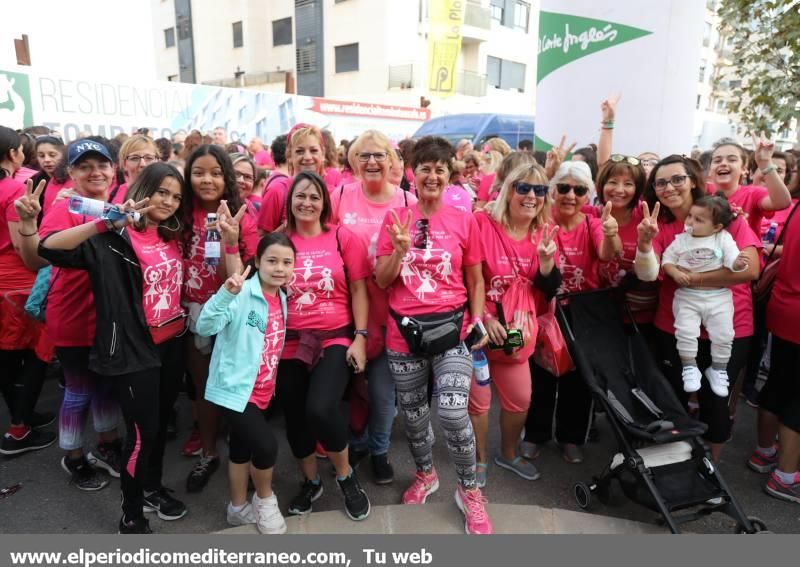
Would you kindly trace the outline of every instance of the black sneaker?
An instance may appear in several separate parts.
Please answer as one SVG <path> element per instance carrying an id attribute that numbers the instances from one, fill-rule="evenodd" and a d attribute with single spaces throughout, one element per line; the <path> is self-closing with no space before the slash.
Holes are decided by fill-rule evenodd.
<path id="1" fill-rule="evenodd" d="M 208 482 L 212 474 L 218 469 L 220 460 L 218 456 L 209 457 L 203 456 L 197 462 L 190 473 L 187 479 L 187 492 L 193 493 L 202 491 Z"/>
<path id="2" fill-rule="evenodd" d="M 365 491 L 361 487 L 355 472 L 351 470 L 350 475 L 343 480 L 336 479 L 345 499 L 345 510 L 348 516 L 355 521 L 359 521 L 368 517 L 370 510 L 370 502 Z"/>
<path id="3" fill-rule="evenodd" d="M 148 520 L 143 517 L 140 517 L 129 521 L 125 519 L 124 514 L 119 523 L 119 534 L 152 534 L 153 532 L 150 528 Z"/>
<path id="4" fill-rule="evenodd" d="M 307 479 L 302 483 L 300 491 L 292 500 L 288 509 L 288 514 L 299 515 L 309 514 L 312 510 L 312 503 L 319 499 L 323 493 L 323 487 L 320 480 L 317 484 Z"/>
<path id="5" fill-rule="evenodd" d="M 157 512 L 158 517 L 163 520 L 171 521 L 180 519 L 187 514 L 186 506 L 180 501 L 174 498 L 169 494 L 173 491 L 162 486 L 158 489 L 150 493 L 145 492 L 143 512 Z"/>
<path id="6" fill-rule="evenodd" d="M 90 460 L 95 460 L 92 464 L 96 467 L 103 469 L 111 476 L 119 479 L 122 466 L 122 443 L 120 439 L 116 440 L 108 443 L 99 443 L 94 451 L 90 452 L 88 456 Z"/>
<path id="7" fill-rule="evenodd" d="M 42 412 L 42 413 L 33 411 L 28 421 L 28 425 L 34 429 L 38 429 L 43 428 L 50 425 L 54 423 L 57 418 L 57 414 L 53 412 Z"/>
<path id="8" fill-rule="evenodd" d="M 351 468 L 355 469 L 357 466 L 369 453 L 367 449 L 361 450 L 354 449 L 349 446 L 348 455 L 349 464 Z"/>
<path id="9" fill-rule="evenodd" d="M 64 456 L 61 461 L 61 465 L 64 470 L 71 475 L 71 482 L 79 489 L 85 491 L 96 491 L 101 489 L 108 485 L 109 481 L 101 477 L 93 466 L 89 462 L 85 456 L 75 459 Z"/>
<path id="10" fill-rule="evenodd" d="M 33 429 L 28 429 L 24 436 L 19 438 L 15 437 L 8 432 L 4 434 L 0 447 L 0 454 L 7 455 L 15 455 L 45 448 L 53 444 L 58 436 L 54 433 L 50 432 L 37 431 Z"/>
<path id="11" fill-rule="evenodd" d="M 388 454 L 372 455 L 371 457 L 371 461 L 373 477 L 374 482 L 379 485 L 386 485 L 392 483 L 394 479 L 394 471 L 392 466 L 388 461 Z"/>

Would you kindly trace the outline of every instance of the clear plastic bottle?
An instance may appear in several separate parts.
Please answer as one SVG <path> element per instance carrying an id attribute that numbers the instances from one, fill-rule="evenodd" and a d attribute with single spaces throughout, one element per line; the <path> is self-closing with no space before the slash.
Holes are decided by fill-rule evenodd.
<path id="1" fill-rule="evenodd" d="M 221 256 L 221 236 L 218 230 L 210 228 L 207 230 L 204 247 L 204 260 L 207 265 L 212 266 L 216 266 L 219 264 Z M 207 218 L 207 224 L 216 223 L 217 219 L 217 215 L 214 213 L 208 213 Z"/>
<path id="2" fill-rule="evenodd" d="M 69 211 L 74 214 L 89 216 L 91 217 L 108 219 L 113 222 L 121 219 L 126 216 L 126 213 L 122 212 L 117 205 L 94 199 L 75 195 L 69 198 L 68 205 Z M 140 213 L 130 213 L 135 221 L 140 220 Z"/>
<path id="3" fill-rule="evenodd" d="M 480 386 L 488 386 L 491 382 L 489 366 L 488 360 L 483 350 L 481 349 L 472 352 L 474 372 L 476 383 Z"/>

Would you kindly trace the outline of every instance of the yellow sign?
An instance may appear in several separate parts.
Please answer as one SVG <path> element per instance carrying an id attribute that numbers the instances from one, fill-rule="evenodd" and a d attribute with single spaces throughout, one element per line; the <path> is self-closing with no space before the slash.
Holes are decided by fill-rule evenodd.
<path id="1" fill-rule="evenodd" d="M 429 6 L 429 26 L 428 41 L 429 47 L 428 70 L 428 89 L 431 94 L 441 97 L 448 97 L 455 93 L 456 85 L 456 68 L 462 40 L 461 29 L 463 24 L 466 5 L 466 0 L 431 0 Z"/>

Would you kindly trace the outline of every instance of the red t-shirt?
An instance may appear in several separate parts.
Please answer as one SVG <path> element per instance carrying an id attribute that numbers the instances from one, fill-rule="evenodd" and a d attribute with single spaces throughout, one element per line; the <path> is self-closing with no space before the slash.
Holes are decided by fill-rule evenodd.
<path id="1" fill-rule="evenodd" d="M 217 267 L 207 265 L 204 260 L 207 214 L 195 201 L 193 215 L 192 238 L 188 249 L 185 254 L 184 298 L 189 301 L 203 304 L 215 293 L 223 283 L 217 275 Z M 241 219 L 240 232 L 240 239 L 244 244 L 243 263 L 253 257 L 256 253 L 259 237 L 254 221 L 247 215 Z M 219 261 L 224 262 L 224 255 Z"/>
<path id="2" fill-rule="evenodd" d="M 741 283 L 730 287 L 733 296 L 734 312 L 733 324 L 736 338 L 751 337 L 753 333 L 753 307 L 751 287 L 748 283 Z M 662 280 L 660 288 L 659 301 L 654 323 L 657 328 L 670 334 L 674 334 L 674 328 L 673 299 L 677 286 L 672 278 L 665 276 L 662 271 L 660 276 Z M 760 250 L 762 245 L 747 223 L 740 217 L 732 222 L 727 229 L 732 236 L 738 248 L 743 252 L 748 246 L 753 246 Z M 653 250 L 659 258 L 679 233 L 684 233 L 684 222 L 676 220 L 668 224 L 659 224 L 659 232 L 653 242 Z"/>
<path id="3" fill-rule="evenodd" d="M 258 228 L 267 233 L 275 230 L 286 221 L 286 202 L 292 180 L 292 178 L 276 171 L 268 178 L 265 192 L 262 198 L 262 202 L 258 222 Z"/>
<path id="4" fill-rule="evenodd" d="M 496 177 L 496 173 L 495 172 L 484 175 L 481 179 L 477 195 L 477 199 L 483 201 L 491 201 L 495 197 L 497 193 L 492 191 L 492 186 Z"/>
<path id="5" fill-rule="evenodd" d="M 58 194 L 63 189 L 68 189 L 73 187 L 73 182 L 71 178 L 66 180 L 63 184 L 57 182 L 51 178 L 48 182 L 44 194 L 44 198 L 42 207 L 44 214 L 47 214 Z"/>
<path id="6" fill-rule="evenodd" d="M 562 276 L 562 284 L 557 293 L 567 293 L 597 289 L 599 285 L 599 252 L 604 236 L 601 219 L 587 216 L 570 231 L 560 227 L 556 234 L 557 256 Z"/>
<path id="7" fill-rule="evenodd" d="M 264 335 L 264 346 L 261 353 L 261 362 L 253 389 L 249 399 L 249 403 L 254 403 L 259 409 L 263 410 L 267 408 L 275 392 L 275 380 L 284 342 L 284 323 L 281 302 L 279 296 L 271 296 L 263 293 L 268 305 L 268 318 Z"/>
<path id="8" fill-rule="evenodd" d="M 51 275 L 46 314 L 46 324 L 48 333 L 54 345 L 58 347 L 92 347 L 95 333 L 96 313 L 93 294 L 88 274 L 85 270 L 54 267 Z M 53 233 L 97 220 L 91 217 L 69 213 L 67 199 L 55 203 L 43 218 L 39 233 L 42 239 Z"/>
<path id="9" fill-rule="evenodd" d="M 297 249 L 294 271 L 288 285 L 288 315 L 287 328 L 291 330 L 335 330 L 353 323 L 350 301 L 349 283 L 367 278 L 372 272 L 368 262 L 366 249 L 360 239 L 347 228 L 331 226 L 328 230 L 313 238 L 305 238 L 296 233 L 289 236 Z M 298 345 L 298 340 L 288 340 L 284 349 L 282 359 L 294 358 Z M 349 346 L 352 342 L 352 336 L 321 341 L 324 348 L 334 345 Z"/>
<path id="10" fill-rule="evenodd" d="M 462 268 L 480 265 L 482 257 L 478 226 L 474 216 L 447 206 L 443 206 L 428 218 L 427 248 L 412 247 L 404 258 L 399 276 L 388 288 L 388 302 L 391 309 L 402 315 L 418 315 L 454 311 L 467 303 L 467 293 Z M 408 353 L 409 349 L 392 316 L 387 318 L 387 348 L 402 353 Z M 377 257 L 392 255 L 393 247 L 387 228 L 395 222 L 388 212 L 378 236 Z M 423 218 L 417 205 L 395 210 L 402 223 L 410 212 L 412 216 L 410 232 L 412 243 L 419 239 L 416 234 L 423 229 L 419 221 Z M 462 338 L 470 320 L 465 315 Z"/>
<path id="11" fill-rule="evenodd" d="M 800 210 L 783 229 L 787 231 L 784 237 L 784 246 L 780 264 L 775 279 L 767 309 L 767 328 L 778 337 L 796 344 L 800 344 L 800 327 L 797 323 L 800 318 Z"/>
<path id="12" fill-rule="evenodd" d="M 183 279 L 183 261 L 176 240 L 165 242 L 159 235 L 154 225 L 141 232 L 128 227 L 127 233 L 142 269 L 143 289 L 143 298 L 142 303 L 147 323 L 152 326 L 176 316 L 183 311 L 180 304 Z"/>
<path id="13" fill-rule="evenodd" d="M 757 186 L 748 185 L 740 186 L 728 199 L 729 203 L 734 211 L 741 209 L 747 216 L 747 221 L 753 231 L 758 235 L 761 227 L 762 220 L 765 216 L 771 217 L 773 212 L 764 210 L 761 205 L 762 200 L 770 195 L 765 187 Z M 707 188 L 710 193 L 715 193 L 717 189 L 715 185 L 708 183 Z"/>
<path id="14" fill-rule="evenodd" d="M 30 289 L 35 279 L 35 273 L 27 269 L 23 261 L 14 248 L 9 229 L 8 222 L 20 222 L 14 206 L 14 201 L 24 195 L 25 186 L 16 179 L 5 177 L 0 182 L 0 290 L 11 290 Z"/>

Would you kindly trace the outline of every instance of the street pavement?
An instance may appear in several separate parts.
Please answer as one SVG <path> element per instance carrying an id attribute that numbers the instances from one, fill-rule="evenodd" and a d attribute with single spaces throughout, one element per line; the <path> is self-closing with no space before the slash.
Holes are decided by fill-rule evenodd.
<path id="1" fill-rule="evenodd" d="M 654 522 L 658 515 L 627 500 L 618 489 L 609 507 L 596 501 L 588 511 L 595 516 L 587 517 L 575 502 L 572 489 L 574 482 L 587 481 L 604 469 L 615 449 L 613 436 L 603 415 L 598 418 L 599 441 L 586 445 L 584 464 L 567 465 L 554 445 L 547 445 L 535 463 L 542 473 L 540 480 L 529 482 L 491 463 L 485 492 L 498 532 L 553 533 L 563 532 L 618 533 L 663 532 Z M 12 458 L 0 458 L 0 488 L 20 483 L 23 489 L 0 501 L 0 533 L 116 533 L 120 512 L 119 480 L 112 479 L 111 485 L 96 493 L 84 493 L 69 485 L 69 477 L 60 466 L 61 452 L 55 444 L 47 449 Z M 314 505 L 315 512 L 332 512 L 307 519 L 290 521 L 290 530 L 301 532 L 328 530 L 333 533 L 345 533 L 354 529 L 363 534 L 383 531 L 411 533 L 419 526 L 420 533 L 461 533 L 463 521 L 453 502 L 456 479 L 438 425 L 434 459 L 440 478 L 440 490 L 429 498 L 429 510 L 414 512 L 400 532 L 385 529 L 399 513 L 402 492 L 413 480 L 414 468 L 398 416 L 393 433 L 390 459 L 395 469 L 395 482 L 385 487 L 372 483 L 368 459 L 358 466 L 359 477 L 372 502 L 374 519 L 357 529 L 342 512 L 343 502 L 327 461 L 319 460 L 325 493 Z M 182 395 L 179 401 L 179 436 L 166 445 L 164 484 L 188 505 L 189 514 L 179 521 L 167 522 L 150 515 L 151 527 L 158 533 L 207 533 L 226 530 L 227 480 L 224 463 L 201 494 L 186 494 L 185 482 L 194 460 L 180 455 L 180 450 L 190 431 L 190 404 Z M 762 490 L 767 477 L 750 471 L 744 464 L 755 442 L 755 411 L 741 402 L 732 440 L 724 449 L 720 470 L 747 514 L 760 518 L 776 533 L 800 533 L 800 506 L 767 497 Z M 271 420 L 281 445 L 274 476 L 274 487 L 283 512 L 299 486 L 300 474 L 286 442 L 282 415 Z M 726 516 L 715 514 L 684 526 L 684 531 L 700 533 L 733 533 L 736 524 Z M 64 392 L 49 378 L 39 403 L 39 410 L 56 410 Z M 490 442 L 492 448 L 499 447 L 497 403 L 492 408 Z M 9 418 L 4 405 L 0 414 L 0 426 L 5 431 Z M 223 455 L 228 448 L 221 437 L 219 446 Z"/>

